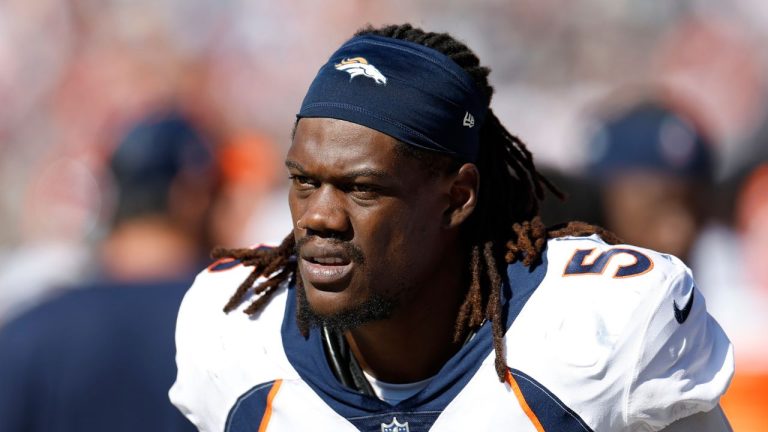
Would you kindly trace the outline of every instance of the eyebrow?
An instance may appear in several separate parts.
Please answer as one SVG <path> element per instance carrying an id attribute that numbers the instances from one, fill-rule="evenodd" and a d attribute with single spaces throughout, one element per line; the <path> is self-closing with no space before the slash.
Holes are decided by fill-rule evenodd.
<path id="1" fill-rule="evenodd" d="M 344 180 L 352 180 L 361 177 L 367 177 L 385 179 L 391 178 L 390 174 L 384 171 L 373 168 L 363 168 L 348 172 L 338 177 Z M 306 169 L 300 164 L 291 160 L 285 160 L 285 166 L 290 169 L 292 168 L 304 174 L 308 174 Z"/>
<path id="2" fill-rule="evenodd" d="M 306 173 L 306 170 L 298 163 L 294 161 L 290 160 L 286 160 L 285 162 L 285 166 L 290 169 L 292 168 L 302 172 L 302 173 Z"/>

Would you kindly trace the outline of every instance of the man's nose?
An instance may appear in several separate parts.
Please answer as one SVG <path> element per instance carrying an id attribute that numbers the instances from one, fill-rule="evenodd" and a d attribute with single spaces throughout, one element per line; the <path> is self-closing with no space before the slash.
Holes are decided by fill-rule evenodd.
<path id="1" fill-rule="evenodd" d="M 321 236 L 328 236 L 339 237 L 340 235 L 348 232 L 350 227 L 349 217 L 343 204 L 343 197 L 339 196 L 344 193 L 336 189 L 329 185 L 323 185 L 308 198 L 306 210 L 297 222 L 297 227 L 306 230 L 308 235 L 313 234 Z"/>

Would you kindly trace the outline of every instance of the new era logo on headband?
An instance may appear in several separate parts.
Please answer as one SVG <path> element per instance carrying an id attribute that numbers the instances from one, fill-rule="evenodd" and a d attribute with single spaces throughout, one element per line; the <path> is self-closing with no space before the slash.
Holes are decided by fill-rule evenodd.
<path id="1" fill-rule="evenodd" d="M 468 112 L 466 112 L 466 113 L 463 120 L 463 126 L 471 128 L 474 126 L 475 122 L 474 116 Z"/>
<path id="2" fill-rule="evenodd" d="M 386 85 L 387 79 L 376 67 L 368 63 L 366 59 L 362 57 L 355 57 L 342 60 L 341 62 L 335 65 L 336 70 L 344 71 L 350 74 L 350 81 L 357 76 L 365 76 L 374 80 L 378 84 Z"/>

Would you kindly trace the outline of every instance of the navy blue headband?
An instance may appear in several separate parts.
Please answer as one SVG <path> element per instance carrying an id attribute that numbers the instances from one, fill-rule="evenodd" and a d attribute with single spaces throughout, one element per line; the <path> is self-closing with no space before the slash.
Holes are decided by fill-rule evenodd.
<path id="1" fill-rule="evenodd" d="M 334 53 L 326 64 L 322 66 L 304 98 L 298 118 L 317 117 L 341 119 L 369 127 L 410 145 L 449 154 L 467 161 L 476 161 L 479 147 L 479 132 L 489 104 L 467 72 L 449 58 L 436 50 L 411 42 L 373 35 L 353 37 Z"/>

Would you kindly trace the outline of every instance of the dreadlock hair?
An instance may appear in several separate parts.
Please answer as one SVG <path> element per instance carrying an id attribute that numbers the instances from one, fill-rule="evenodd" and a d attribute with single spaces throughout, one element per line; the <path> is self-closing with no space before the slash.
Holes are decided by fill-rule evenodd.
<path id="1" fill-rule="evenodd" d="M 476 165 L 481 175 L 478 202 L 474 212 L 462 227 L 462 240 L 468 252 L 470 281 L 464 302 L 460 306 L 454 329 L 454 341 L 458 342 L 477 329 L 487 320 L 491 323 L 495 355 L 495 368 L 500 381 L 505 382 L 507 371 L 503 342 L 505 318 L 501 306 L 501 289 L 507 278 L 506 265 L 520 260 L 527 267 L 539 262 L 547 239 L 571 235 L 578 236 L 597 234 L 610 243 L 620 242 L 613 234 L 599 227 L 581 222 L 573 222 L 550 228 L 545 227 L 539 216 L 539 203 L 544 197 L 545 188 L 562 200 L 564 196 L 554 185 L 536 170 L 531 153 L 519 138 L 509 133 L 489 107 L 480 132 L 480 149 Z M 234 258 L 255 269 L 238 288 L 224 308 L 227 313 L 239 305 L 250 290 L 257 298 L 245 309 L 245 313 L 252 314 L 259 310 L 275 292 L 279 284 L 289 278 L 301 283 L 293 256 L 295 243 L 290 233 L 279 247 L 271 249 L 215 249 L 212 254 L 214 258 Z M 464 69 L 473 79 L 477 87 L 490 103 L 494 88 L 488 84 L 489 69 L 480 65 L 478 57 L 464 44 L 445 33 L 426 32 L 409 24 L 375 27 L 367 26 L 354 35 L 377 35 L 418 43 L 443 53 Z M 462 162 L 443 154 L 417 148 L 401 143 L 396 151 L 419 160 L 432 173 L 456 171 Z M 308 330 L 308 323 L 299 322 L 299 327 L 306 336 Z M 261 276 L 268 279 L 254 287 L 254 282 Z"/>

